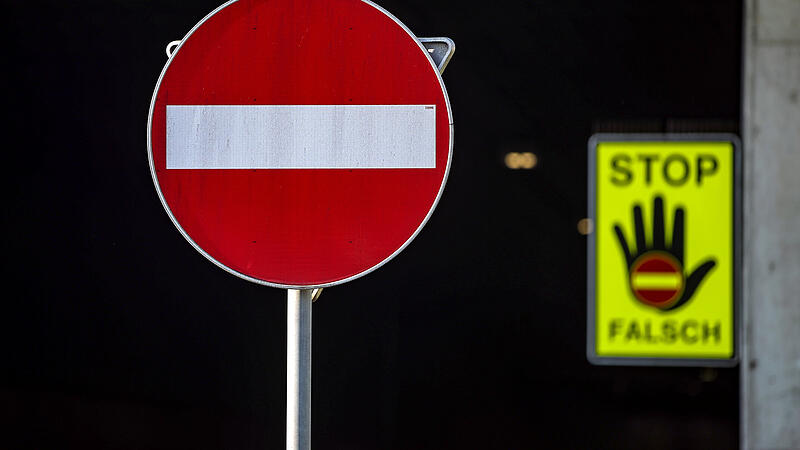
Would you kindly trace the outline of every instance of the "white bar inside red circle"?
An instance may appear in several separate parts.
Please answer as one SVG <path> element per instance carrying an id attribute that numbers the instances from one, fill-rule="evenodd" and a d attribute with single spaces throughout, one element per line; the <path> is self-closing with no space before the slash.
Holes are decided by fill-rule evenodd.
<path id="1" fill-rule="evenodd" d="M 166 169 L 371 169 L 436 168 L 436 112 L 435 105 L 167 105 Z"/>

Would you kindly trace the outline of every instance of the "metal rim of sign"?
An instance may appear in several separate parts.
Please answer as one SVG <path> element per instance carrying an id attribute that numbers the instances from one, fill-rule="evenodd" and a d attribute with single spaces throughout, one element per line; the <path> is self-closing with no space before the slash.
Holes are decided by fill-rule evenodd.
<path id="1" fill-rule="evenodd" d="M 591 136 L 588 142 L 588 175 L 587 182 L 588 218 L 596 224 L 596 149 L 599 142 L 661 141 L 684 142 L 688 141 L 701 142 L 713 141 L 718 142 L 730 142 L 733 146 L 733 291 L 734 298 L 733 315 L 734 350 L 730 358 L 628 357 L 619 357 L 597 356 L 596 351 L 595 271 L 596 267 L 596 230 L 587 235 L 587 358 L 591 364 L 599 365 L 654 366 L 713 367 L 734 367 L 740 362 L 742 309 L 741 304 L 742 238 L 742 167 L 741 142 L 738 136 L 730 133 L 598 133 Z"/>
<path id="2" fill-rule="evenodd" d="M 359 273 L 343 279 L 327 283 L 303 285 L 290 285 L 270 282 L 249 276 L 226 266 L 214 258 L 199 246 L 182 228 L 170 209 L 161 191 L 154 166 L 152 146 L 152 122 L 156 99 L 164 76 L 173 60 L 189 37 L 201 26 L 213 16 L 239 0 L 230 0 L 212 11 L 194 26 L 181 40 L 170 56 L 160 74 L 152 96 L 148 115 L 147 128 L 147 148 L 150 171 L 159 199 L 173 224 L 181 234 L 199 253 L 220 268 L 231 274 L 243 279 L 262 285 L 286 289 L 300 289 L 323 288 L 343 284 L 373 272 L 391 260 L 406 248 L 416 237 L 429 220 L 443 193 L 449 175 L 452 159 L 454 140 L 454 122 L 449 97 L 439 70 L 424 46 L 408 27 L 388 11 L 376 4 L 368 0 L 360 0 L 382 13 L 392 20 L 406 32 L 417 44 L 421 52 L 425 54 L 437 78 L 442 91 L 447 109 L 449 128 L 449 145 L 447 163 L 439 190 L 427 214 L 412 235 L 393 253 L 377 264 Z"/>

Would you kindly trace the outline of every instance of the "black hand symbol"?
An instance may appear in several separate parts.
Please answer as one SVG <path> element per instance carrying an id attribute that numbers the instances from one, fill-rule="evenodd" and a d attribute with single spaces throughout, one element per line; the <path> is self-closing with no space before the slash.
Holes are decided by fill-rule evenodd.
<path id="1" fill-rule="evenodd" d="M 633 213 L 636 241 L 636 252 L 632 254 L 619 223 L 615 224 L 614 228 L 625 258 L 629 273 L 630 284 L 636 298 L 645 303 L 665 311 L 675 309 L 686 303 L 692 296 L 705 277 L 716 264 L 714 259 L 710 258 L 704 262 L 689 275 L 684 274 L 684 209 L 679 207 L 675 209 L 673 225 L 672 239 L 668 247 L 666 243 L 664 225 L 663 198 L 657 195 L 654 199 L 653 218 L 653 230 L 651 246 L 647 246 L 642 216 L 642 208 L 638 205 L 634 206 Z M 671 268 L 679 274 L 681 281 L 677 288 L 666 288 L 660 291 L 656 290 L 638 289 L 634 284 L 634 274 L 638 273 L 647 262 L 651 267 L 666 267 L 667 272 Z"/>

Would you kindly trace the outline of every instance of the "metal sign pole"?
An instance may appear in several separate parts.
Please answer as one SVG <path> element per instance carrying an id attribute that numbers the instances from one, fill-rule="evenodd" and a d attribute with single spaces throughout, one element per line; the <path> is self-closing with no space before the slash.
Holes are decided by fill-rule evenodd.
<path id="1" fill-rule="evenodd" d="M 311 388 L 311 347 L 312 325 L 312 304 L 313 290 L 309 289 L 296 290 L 289 288 L 287 302 L 287 386 L 286 427 L 286 450 L 310 450 Z"/>

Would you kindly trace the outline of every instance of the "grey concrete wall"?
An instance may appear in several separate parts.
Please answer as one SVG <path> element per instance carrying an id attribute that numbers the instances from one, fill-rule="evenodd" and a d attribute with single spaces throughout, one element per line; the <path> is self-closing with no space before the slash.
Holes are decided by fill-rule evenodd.
<path id="1" fill-rule="evenodd" d="M 800 449 L 800 0 L 745 0 L 743 137 L 745 173 L 744 200 L 744 332 L 742 365 L 742 447 L 756 449 Z"/>

